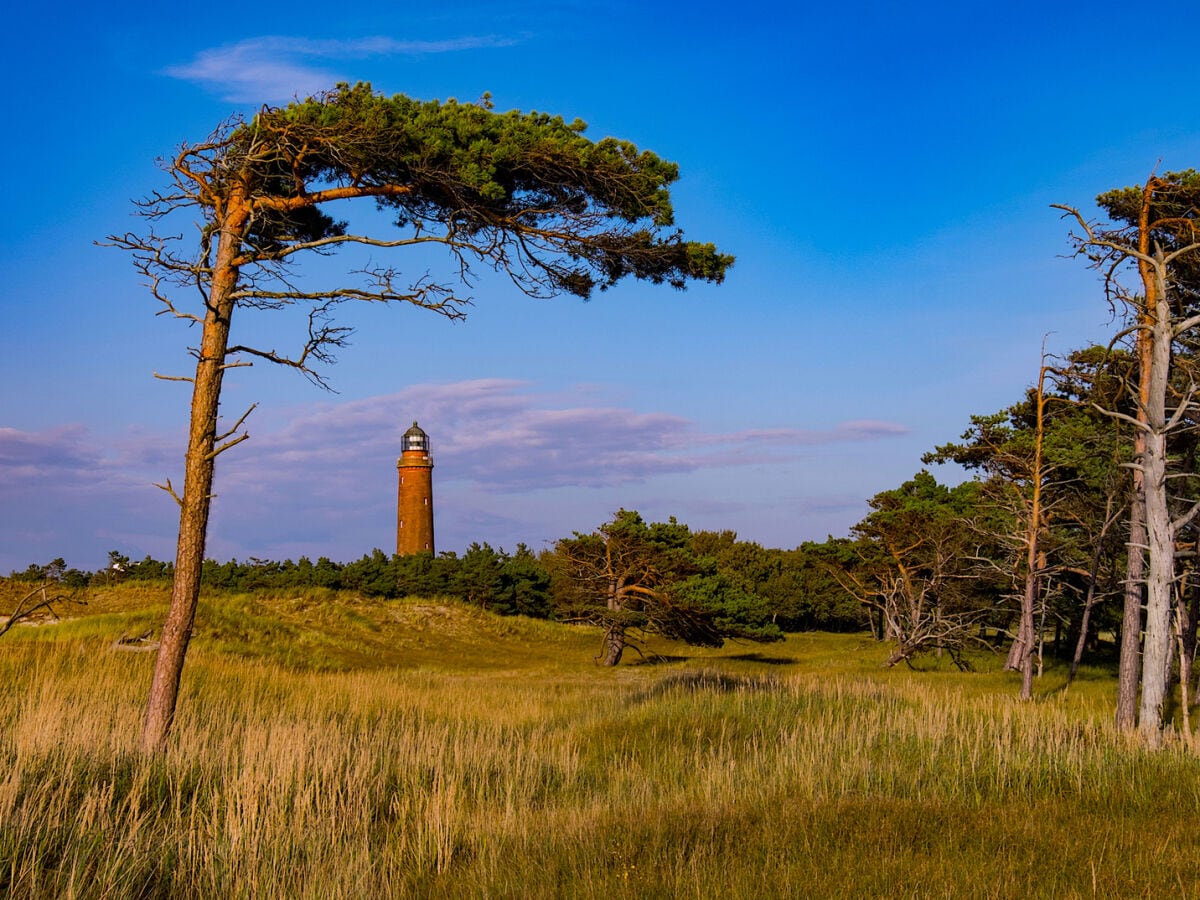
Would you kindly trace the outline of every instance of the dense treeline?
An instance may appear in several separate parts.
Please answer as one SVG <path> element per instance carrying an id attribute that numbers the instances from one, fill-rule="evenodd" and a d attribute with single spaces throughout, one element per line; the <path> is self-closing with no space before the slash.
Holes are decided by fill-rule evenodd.
<path id="1" fill-rule="evenodd" d="M 562 558 L 565 541 L 537 555 L 522 543 L 513 553 L 475 542 L 462 554 L 390 556 L 377 549 L 355 561 L 344 563 L 325 558 L 276 561 L 258 559 L 203 562 L 202 579 L 206 589 L 225 592 L 281 591 L 314 588 L 352 591 L 367 597 L 443 596 L 456 598 L 494 612 L 575 621 L 592 618 L 581 614 L 580 583 L 565 569 Z M 746 636 L 768 624 L 782 631 L 820 630 L 849 631 L 865 627 L 866 617 L 858 601 L 841 587 L 829 568 L 847 555 L 848 540 L 839 539 L 823 544 L 807 543 L 793 550 L 768 549 L 752 542 L 738 540 L 735 532 L 693 532 L 675 521 L 645 525 L 647 533 L 672 532 L 671 546 L 648 543 L 641 559 L 646 566 L 663 566 L 653 558 L 675 554 L 674 578 L 664 579 L 664 588 L 688 583 L 679 589 L 724 610 L 743 609 L 726 615 L 729 636 Z M 117 581 L 170 582 L 174 566 L 148 557 L 136 562 L 117 551 L 110 552 L 109 565 L 93 573 L 67 567 L 63 559 L 11 573 L 11 578 L 30 582 L 55 581 L 67 587 L 99 586 Z M 615 520 L 640 516 L 622 510 Z M 647 624 L 633 617 L 634 628 Z"/>
<path id="2" fill-rule="evenodd" d="M 502 614 L 550 615 L 549 576 L 529 549 L 521 544 L 513 555 L 484 544 L 473 544 L 461 557 L 452 552 L 438 555 L 388 556 L 378 549 L 356 561 L 341 563 L 322 557 L 315 562 L 306 557 L 281 562 L 256 558 L 226 561 L 204 560 L 201 580 L 207 589 L 224 592 L 281 591 L 311 588 L 352 591 L 368 597 L 393 598 L 414 595 L 456 597 Z M 12 579 L 28 581 L 56 581 L 73 588 L 124 581 L 170 582 L 174 566 L 148 557 L 137 563 L 117 551 L 111 551 L 109 566 L 92 573 L 67 568 L 61 558 L 43 566 L 32 564 L 24 571 L 11 573 Z"/>

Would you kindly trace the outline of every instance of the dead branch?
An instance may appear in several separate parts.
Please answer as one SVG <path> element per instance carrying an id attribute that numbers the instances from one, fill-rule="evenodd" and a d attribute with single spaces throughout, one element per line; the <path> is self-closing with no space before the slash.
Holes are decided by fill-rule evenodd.
<path id="1" fill-rule="evenodd" d="M 218 435 L 214 438 L 214 442 L 220 442 L 225 440 L 230 437 L 238 431 L 252 412 L 256 409 L 258 402 L 251 405 L 246 411 L 229 430 L 222 434 Z"/>
<path id="2" fill-rule="evenodd" d="M 183 505 L 182 499 L 175 491 L 169 478 L 164 482 L 166 484 L 154 483 L 154 486 L 157 487 L 166 492 L 172 497 L 179 506 Z"/>
<path id="3" fill-rule="evenodd" d="M 86 605 L 86 601 L 80 598 L 61 594 L 50 596 L 49 591 L 54 582 L 45 582 L 21 598 L 7 620 L 0 628 L 0 637 L 18 624 L 28 620 L 35 614 L 42 610 L 47 611 L 56 621 L 60 618 L 54 610 L 52 604 L 60 601 Z"/>

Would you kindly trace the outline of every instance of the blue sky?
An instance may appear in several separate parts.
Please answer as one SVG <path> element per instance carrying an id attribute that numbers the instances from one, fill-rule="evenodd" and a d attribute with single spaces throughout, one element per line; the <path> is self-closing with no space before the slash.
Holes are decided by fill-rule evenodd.
<path id="1" fill-rule="evenodd" d="M 152 482 L 180 478 L 188 397 L 183 387 L 151 376 L 187 372 L 187 329 L 160 316 L 125 255 L 93 242 L 138 226 L 130 203 L 163 183 L 154 159 L 204 137 L 224 118 L 349 79 L 422 98 L 474 99 L 489 91 L 497 108 L 539 109 L 588 122 L 591 137 L 621 136 L 681 164 L 675 211 L 687 234 L 738 256 L 725 284 L 682 291 L 626 283 L 590 302 L 529 300 L 498 281 L 481 280 L 467 321 L 455 324 L 415 309 L 360 307 L 340 317 L 358 330 L 328 375 L 335 394 L 264 364 L 232 373 L 222 411 L 235 418 L 254 401 L 249 440 L 220 458 L 208 554 L 218 558 L 352 557 L 394 545 L 395 462 L 401 433 L 418 418 L 433 442 L 438 549 L 461 550 L 471 541 L 540 547 L 575 530 L 590 530 L 621 506 L 781 547 L 843 533 L 864 514 L 866 498 L 913 475 L 922 452 L 961 433 L 969 416 L 1008 406 L 1035 377 L 1043 334 L 1056 352 L 1104 339 L 1114 328 L 1093 274 L 1068 258 L 1067 228 L 1048 204 L 1061 201 L 1091 210 L 1097 192 L 1141 181 L 1149 171 L 1200 166 L 1200 130 L 1192 49 L 1200 32 L 1192 3 L 1157 3 L 1152 21 L 1125 4 L 942 3 L 464 3 L 329 7 L 300 0 L 221 17 L 207 7 L 26 5 L 8 14 L 0 54 L 9 90 L 6 138 L 0 148 L 11 220 L 0 239 L 0 573 L 60 556 L 81 569 L 102 566 L 109 551 L 174 558 L 174 505 Z M 243 337 L 284 345 L 298 322 L 267 313 L 242 319 Z"/>

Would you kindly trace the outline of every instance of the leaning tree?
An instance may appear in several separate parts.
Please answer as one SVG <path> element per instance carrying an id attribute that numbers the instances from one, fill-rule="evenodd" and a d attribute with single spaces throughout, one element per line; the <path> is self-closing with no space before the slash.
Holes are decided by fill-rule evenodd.
<path id="1" fill-rule="evenodd" d="M 603 627 L 602 649 L 596 660 L 605 667 L 618 665 L 633 633 L 656 634 L 695 646 L 720 647 L 728 637 L 764 642 L 782 640 L 782 633 L 771 620 L 767 603 L 718 569 L 715 559 L 695 554 L 690 529 L 672 517 L 668 522 L 646 523 L 639 513 L 622 509 L 609 521 L 588 534 L 576 532 L 573 537 L 560 539 L 544 558 L 553 573 L 559 615 L 567 621 L 584 622 Z"/>
<path id="2" fill-rule="evenodd" d="M 111 243 L 130 252 L 164 313 L 200 327 L 194 375 L 174 379 L 192 383 L 189 433 L 182 487 L 162 484 L 180 506 L 175 579 L 144 722 L 143 749 L 162 750 L 169 732 L 198 599 L 216 457 L 246 439 L 246 413 L 218 424 L 222 382 L 226 369 L 262 360 L 294 368 L 320 384 L 323 378 L 314 366 L 330 361 L 349 333 L 330 319 L 335 306 L 346 301 L 406 302 L 451 318 L 463 317 L 467 289 L 478 268 L 495 269 L 533 297 L 571 294 L 586 298 L 628 276 L 682 288 L 692 278 L 719 283 L 733 260 L 710 244 L 690 242 L 674 226 L 669 186 L 678 176 L 677 166 L 622 140 L 585 138 L 585 124 L 539 113 L 495 112 L 486 97 L 477 105 L 378 95 L 368 84 L 341 85 L 328 93 L 226 122 L 201 144 L 185 145 L 163 164 L 168 184 L 137 205 L 150 227 L 110 238 Z M 381 249 L 432 247 L 447 251 L 450 278 L 408 277 L 392 266 L 366 266 L 335 287 L 300 286 L 294 264 L 307 255 L 329 253 L 346 244 Z M 307 307 L 308 335 L 293 354 L 237 342 L 231 327 L 237 309 L 276 310 L 295 305 Z M 354 233 L 328 213 L 331 203 L 370 197 L 393 217 L 397 231 L 387 235 Z M 164 223 L 190 210 L 199 230 L 190 240 L 166 233 Z"/>

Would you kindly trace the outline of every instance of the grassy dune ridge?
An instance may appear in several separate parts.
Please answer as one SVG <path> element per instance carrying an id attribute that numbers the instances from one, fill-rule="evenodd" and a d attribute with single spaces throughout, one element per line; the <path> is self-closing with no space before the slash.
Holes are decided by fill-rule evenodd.
<path id="1" fill-rule="evenodd" d="M 1152 754 L 1125 743 L 1110 727 L 1113 685 L 1105 673 L 1090 671 L 1067 691 L 1055 669 L 1038 683 L 1038 702 L 1020 706 L 1008 674 L 879 670 L 883 649 L 860 636 L 797 635 L 780 645 L 729 645 L 716 652 L 654 642 L 657 660 L 605 670 L 592 665 L 598 632 L 484 612 L 439 599 L 371 603 L 347 596 L 207 597 L 202 605 L 171 749 L 164 759 L 144 759 L 135 748 L 153 654 L 115 649 L 115 639 L 144 631 L 162 614 L 165 593 L 116 587 L 96 592 L 70 622 L 16 629 L 0 641 L 0 893 L 25 897 L 712 897 L 721 896 L 1108 897 L 1194 895 L 1200 882 L 1200 841 L 1192 820 L 1200 804 L 1200 762 L 1180 747 Z"/>

